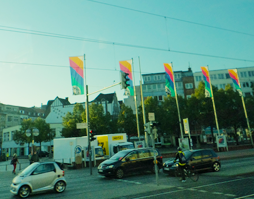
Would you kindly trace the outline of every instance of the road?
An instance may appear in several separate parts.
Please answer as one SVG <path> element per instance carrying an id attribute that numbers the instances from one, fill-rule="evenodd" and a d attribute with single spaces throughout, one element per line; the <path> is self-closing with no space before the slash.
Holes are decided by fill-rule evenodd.
<path id="1" fill-rule="evenodd" d="M 169 176 L 161 172 L 159 174 L 159 184 L 157 187 L 155 175 L 148 173 L 130 175 L 123 179 L 106 178 L 97 174 L 97 169 L 93 168 L 93 176 L 90 175 L 89 169 L 77 170 L 66 170 L 67 189 L 64 193 L 58 194 L 52 192 L 54 191 L 41 194 L 31 195 L 30 198 L 36 198 L 40 199 L 45 198 L 49 199 L 53 198 L 96 199 L 96 198 L 103 199 L 115 198 L 116 199 L 127 199 L 134 198 L 138 199 L 145 198 L 149 198 L 153 199 L 157 198 L 186 198 L 190 199 L 205 198 L 209 199 L 212 198 L 220 199 L 229 198 L 239 198 L 245 196 L 250 196 L 244 198 L 254 198 L 254 166 L 254 158 L 240 158 L 242 159 L 226 160 L 222 161 L 222 168 L 220 172 L 202 172 L 198 182 L 193 182 L 188 179 L 186 183 L 182 183 L 177 178 Z M 0 199 L 6 199 L 13 198 L 13 195 L 9 191 L 10 186 L 13 175 L 8 171 L 6 172 L 1 172 L 0 189 Z M 247 175 L 243 173 L 253 173 Z"/>

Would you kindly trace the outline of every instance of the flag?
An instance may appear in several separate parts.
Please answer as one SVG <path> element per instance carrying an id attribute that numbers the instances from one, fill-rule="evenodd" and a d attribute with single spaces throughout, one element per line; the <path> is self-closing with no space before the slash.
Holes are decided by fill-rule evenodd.
<path id="1" fill-rule="evenodd" d="M 228 69 L 229 74 L 232 80 L 237 91 L 239 92 L 240 96 L 242 96 L 242 92 L 241 87 L 239 80 L 238 73 L 237 74 L 237 69 Z"/>
<path id="2" fill-rule="evenodd" d="M 209 74 L 208 67 L 201 67 L 202 72 L 204 77 L 205 85 L 205 97 L 212 97 L 211 86 L 210 82 L 210 78 Z"/>
<path id="3" fill-rule="evenodd" d="M 128 84 L 130 85 L 130 87 L 129 85 L 125 91 L 125 95 L 132 96 L 134 96 L 133 82 L 132 71 L 132 60 L 127 60 L 125 61 L 119 61 L 120 68 L 121 72 L 127 73 L 129 75 L 127 76 L 129 79 Z"/>
<path id="4" fill-rule="evenodd" d="M 172 96 L 173 97 L 175 96 L 174 83 L 174 75 L 172 67 L 172 65 L 168 63 L 164 63 L 164 67 L 166 74 L 166 80 L 165 89 L 166 93 Z"/>
<path id="5" fill-rule="evenodd" d="M 83 56 L 79 57 L 69 57 L 70 67 L 71 79 L 72 85 L 73 95 L 80 95 L 84 94 L 84 74 L 83 76 L 84 67 Z"/>

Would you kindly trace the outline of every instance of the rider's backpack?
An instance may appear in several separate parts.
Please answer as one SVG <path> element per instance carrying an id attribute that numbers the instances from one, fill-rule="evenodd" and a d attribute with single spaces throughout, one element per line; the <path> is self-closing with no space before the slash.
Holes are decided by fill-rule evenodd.
<path id="1" fill-rule="evenodd" d="M 180 154 L 179 152 L 180 161 L 179 159 L 180 163 L 187 163 L 187 160 L 184 154 L 181 152 Z"/>

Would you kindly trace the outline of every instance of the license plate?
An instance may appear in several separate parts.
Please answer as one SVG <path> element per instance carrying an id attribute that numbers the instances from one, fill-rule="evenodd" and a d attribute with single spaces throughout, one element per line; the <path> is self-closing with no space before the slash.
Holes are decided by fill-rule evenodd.
<path id="1" fill-rule="evenodd" d="M 164 170 L 169 170 L 169 168 L 164 168 Z"/>
<path id="2" fill-rule="evenodd" d="M 99 169 L 99 172 L 103 172 L 103 170 L 101 169 Z"/>

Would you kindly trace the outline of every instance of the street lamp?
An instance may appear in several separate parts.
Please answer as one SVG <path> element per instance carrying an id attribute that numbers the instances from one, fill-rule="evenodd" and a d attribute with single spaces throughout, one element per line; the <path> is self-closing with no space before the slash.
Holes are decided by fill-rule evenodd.
<path id="1" fill-rule="evenodd" d="M 26 136 L 30 137 L 31 135 L 32 139 L 32 155 L 34 153 L 33 148 L 34 150 L 34 145 L 33 147 L 34 143 L 34 136 L 38 136 L 39 134 L 39 130 L 36 128 L 31 129 L 33 130 L 27 129 L 26 132 Z"/>

